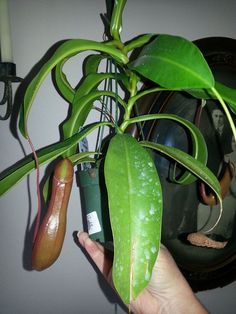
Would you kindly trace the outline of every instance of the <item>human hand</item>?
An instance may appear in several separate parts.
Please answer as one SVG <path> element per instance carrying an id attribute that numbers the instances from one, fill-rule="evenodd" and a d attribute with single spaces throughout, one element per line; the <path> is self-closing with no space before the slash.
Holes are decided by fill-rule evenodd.
<path id="1" fill-rule="evenodd" d="M 153 269 L 152 277 L 147 287 L 139 295 L 136 299 L 131 302 L 130 307 L 131 311 L 137 314 L 148 314 L 169 313 L 167 314 L 176 313 L 203 314 L 207 312 L 197 299 L 191 289 L 187 282 L 181 273 L 171 255 L 165 247 L 161 245 L 158 257 Z M 78 238 L 81 245 L 87 252 L 93 261 L 110 285 L 114 288 L 112 280 L 112 259 L 108 257 L 104 248 L 101 244 L 90 239 L 87 233 L 83 232 L 78 234 Z"/>

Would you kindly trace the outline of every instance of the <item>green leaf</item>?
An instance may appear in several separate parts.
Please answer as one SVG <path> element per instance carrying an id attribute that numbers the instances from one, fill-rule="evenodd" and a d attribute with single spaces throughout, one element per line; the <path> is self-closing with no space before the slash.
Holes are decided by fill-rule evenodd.
<path id="1" fill-rule="evenodd" d="M 215 82 L 215 89 L 216 89 L 223 99 L 228 105 L 234 114 L 235 112 L 236 114 L 236 89 L 234 89 L 224 85 L 224 84 L 217 82 Z M 201 90 L 187 90 L 185 91 L 196 98 L 203 99 L 217 99 L 215 95 L 210 88 L 206 90 L 204 89 Z"/>
<path id="2" fill-rule="evenodd" d="M 27 120 L 29 113 L 31 107 L 35 97 L 41 85 L 49 72 L 59 63 L 63 60 L 67 59 L 81 52 L 89 50 L 93 50 L 103 52 L 109 55 L 115 59 L 118 63 L 127 64 L 128 60 L 127 56 L 113 46 L 98 42 L 89 40 L 81 39 L 73 39 L 65 42 L 61 44 L 54 53 L 52 57 L 44 64 L 38 73 L 28 86 L 25 93 L 23 107 L 22 105 L 19 124 L 19 128 L 23 136 L 27 138 L 28 137 L 27 128 Z"/>
<path id="3" fill-rule="evenodd" d="M 89 113 L 92 108 L 93 102 L 90 98 L 92 92 L 96 90 L 97 86 L 104 80 L 113 76 L 109 73 L 93 73 L 86 76 L 76 90 L 72 103 L 70 117 L 64 122 L 62 127 L 63 133 L 64 138 L 69 138 L 82 127 L 84 123 L 87 118 Z"/>
<path id="4" fill-rule="evenodd" d="M 87 118 L 88 115 L 92 108 L 93 104 L 94 101 L 106 96 L 116 99 L 117 95 L 113 92 L 96 90 L 88 94 L 77 99 L 75 98 L 73 103 L 72 112 L 71 118 L 63 125 L 63 132 L 65 136 L 65 137 L 69 137 L 79 130 L 81 126 L 83 126 L 84 123 Z M 118 101 L 119 103 L 124 105 L 124 103 L 120 97 L 118 97 Z"/>
<path id="5" fill-rule="evenodd" d="M 96 159 L 94 158 L 89 157 L 89 156 L 94 155 L 99 155 L 99 153 L 95 152 L 91 152 L 87 151 L 89 152 L 81 152 L 73 155 L 68 158 L 72 161 L 72 162 L 74 166 L 82 163 L 95 163 L 96 161 Z"/>
<path id="6" fill-rule="evenodd" d="M 40 150 L 36 151 L 40 165 L 47 163 L 52 160 L 59 156 L 63 156 L 66 151 L 75 145 L 85 137 L 93 131 L 100 126 L 105 125 L 112 125 L 107 122 L 101 122 L 99 123 L 95 123 L 91 125 L 79 133 L 64 141 L 57 143 L 51 145 Z M 27 156 L 23 159 L 2 173 L 0 175 L 0 196 L 7 192 L 11 188 L 17 183 L 21 180 L 27 175 L 35 169 L 35 161 L 32 154 Z"/>
<path id="7" fill-rule="evenodd" d="M 100 62 L 104 59 L 108 57 L 104 54 L 91 54 L 84 60 L 83 67 L 84 68 L 83 75 L 86 76 L 89 74 L 93 74 L 98 72 L 98 69 Z"/>
<path id="8" fill-rule="evenodd" d="M 82 82 L 77 89 L 77 96 L 78 94 L 78 89 L 80 89 L 82 95 L 92 89 L 101 82 L 104 78 L 103 78 L 98 82 L 96 77 L 92 76 L 95 75 L 99 76 L 99 74 L 97 73 L 100 62 L 108 56 L 104 54 L 92 54 L 87 57 L 84 61 L 83 66 L 83 75 Z M 65 74 L 63 73 L 62 69 L 68 58 L 66 58 L 57 64 L 55 70 L 55 80 L 58 88 L 61 93 L 62 96 L 70 103 L 72 103 L 75 95 L 75 91 L 71 86 L 68 81 Z M 91 87 L 89 86 L 91 83 Z"/>
<path id="9" fill-rule="evenodd" d="M 147 151 L 132 137 L 126 134 L 118 134 L 111 139 L 105 161 L 105 177 L 108 194 L 110 219 L 113 233 L 114 245 L 113 280 L 115 287 L 122 299 L 124 303 L 128 304 L 131 300 L 136 298 L 141 291 L 147 286 L 151 277 L 153 267 L 159 250 L 161 231 L 162 209 L 162 195 L 160 182 L 153 159 Z"/>
<path id="10" fill-rule="evenodd" d="M 121 73 L 113 73 L 114 79 L 116 79 L 126 86 L 129 84 L 129 78 L 126 74 L 125 71 L 122 66 L 118 64 L 111 59 L 105 54 L 93 54 L 95 55 L 90 55 L 84 60 L 83 67 L 83 77 L 87 77 L 89 74 L 93 74 L 98 73 L 98 69 L 101 61 L 104 59 L 106 59 L 107 65 L 110 61 L 112 64 L 112 62 L 116 65 L 120 72 Z M 109 73 L 109 70 L 106 70 L 106 73 Z"/>
<path id="11" fill-rule="evenodd" d="M 72 103 L 75 93 L 74 89 L 73 89 L 69 83 L 65 74 L 64 74 L 62 69 L 65 63 L 68 59 L 66 58 L 64 59 L 56 65 L 55 72 L 55 81 L 57 88 L 60 92 L 62 97 L 67 101 L 70 103 Z"/>
<path id="12" fill-rule="evenodd" d="M 214 79 L 211 71 L 201 52 L 195 44 L 181 37 L 168 35 L 159 35 L 150 43 L 144 47 L 137 59 L 132 62 L 128 65 L 130 69 L 137 71 L 138 73 L 151 80 L 163 87 L 171 89 L 209 88 L 214 87 Z"/>
<path id="13" fill-rule="evenodd" d="M 201 132 L 200 131 L 194 124 L 187 120 L 176 115 L 172 114 L 146 114 L 148 115 L 143 115 L 133 118 L 131 118 L 128 122 L 127 120 L 127 125 L 134 123 L 139 123 L 144 121 L 164 119 L 171 120 L 176 122 L 187 129 L 190 133 L 190 134 L 192 141 L 192 157 L 205 165 L 206 165 L 208 155 L 207 148 L 204 138 Z M 176 179 L 175 180 L 176 183 L 185 184 L 189 184 L 197 180 L 196 179 L 196 178 L 191 172 L 187 171 L 182 174 L 180 178 Z"/>
<path id="14" fill-rule="evenodd" d="M 190 171 L 197 177 L 208 185 L 215 193 L 221 204 L 222 204 L 221 195 L 221 189 L 220 184 L 218 180 L 212 172 L 203 164 L 186 153 L 176 148 L 163 145 L 146 141 L 143 141 L 139 143 L 144 146 L 155 150 L 162 153 L 164 155 L 173 159 L 185 167 Z"/>

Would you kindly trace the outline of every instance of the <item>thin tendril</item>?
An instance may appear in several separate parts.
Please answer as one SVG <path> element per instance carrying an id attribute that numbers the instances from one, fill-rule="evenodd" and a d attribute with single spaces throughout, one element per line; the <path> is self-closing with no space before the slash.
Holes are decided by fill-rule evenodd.
<path id="1" fill-rule="evenodd" d="M 222 202 L 220 202 L 220 212 L 216 222 L 215 223 L 211 228 L 203 232 L 204 234 L 208 234 L 213 231 L 220 221 L 222 216 L 223 210 Z"/>
<path id="2" fill-rule="evenodd" d="M 32 142 L 30 138 L 28 136 L 28 141 L 30 146 L 35 160 L 36 172 L 36 180 L 37 190 L 38 208 L 36 220 L 34 231 L 33 239 L 33 243 L 34 243 L 39 229 L 41 216 L 41 200 L 40 185 L 40 181 L 39 164 L 38 157 L 36 153 L 35 149 Z"/>
<path id="3" fill-rule="evenodd" d="M 100 107 L 93 106 L 93 110 L 94 109 L 100 112 L 101 114 L 102 112 L 102 115 L 106 117 L 108 121 L 112 122 L 114 124 L 115 122 L 112 116 L 108 111 L 109 110 L 98 108 Z"/>

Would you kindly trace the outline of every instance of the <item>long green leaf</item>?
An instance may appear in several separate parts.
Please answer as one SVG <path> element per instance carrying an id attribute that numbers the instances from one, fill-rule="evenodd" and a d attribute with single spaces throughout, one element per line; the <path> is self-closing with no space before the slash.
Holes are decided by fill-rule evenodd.
<path id="1" fill-rule="evenodd" d="M 117 95 L 113 92 L 96 90 L 84 96 L 80 98 L 79 97 L 78 104 L 74 102 L 74 107 L 73 114 L 68 122 L 64 125 L 63 129 L 65 137 L 69 137 L 73 135 L 76 131 L 77 133 L 79 129 L 83 125 L 92 107 L 94 101 L 99 99 L 104 96 L 107 96 L 116 99 Z M 124 105 L 125 104 L 122 99 L 118 96 L 118 101 L 119 103 Z"/>
<path id="2" fill-rule="evenodd" d="M 74 99 L 75 91 L 71 86 L 68 81 L 66 76 L 62 69 L 65 63 L 68 59 L 66 58 L 64 59 L 56 65 L 55 72 L 55 81 L 57 88 L 60 92 L 61 96 L 67 101 L 70 103 L 72 103 L 73 99 Z"/>
<path id="3" fill-rule="evenodd" d="M 112 125 L 107 122 L 99 122 L 101 123 L 96 123 L 90 126 L 79 133 L 66 140 L 62 142 L 56 143 L 44 148 L 39 150 L 36 152 L 38 157 L 39 163 L 41 165 L 45 164 L 59 156 L 63 156 L 66 151 L 75 145 L 85 137 L 93 131 L 100 126 L 105 125 Z M 0 196 L 7 192 L 11 188 L 18 182 L 35 169 L 35 161 L 32 154 L 27 156 L 23 159 L 14 165 L 9 168 L 0 175 Z"/>
<path id="4" fill-rule="evenodd" d="M 198 178 L 207 184 L 215 193 L 221 204 L 222 205 L 221 193 L 221 189 L 220 184 L 218 180 L 212 172 L 203 164 L 186 153 L 176 148 L 163 145 L 146 141 L 141 141 L 140 144 L 148 148 L 150 148 L 162 153 L 162 154 L 173 159 L 185 167 L 190 171 Z"/>
<path id="5" fill-rule="evenodd" d="M 236 114 L 236 89 L 234 89 L 224 85 L 224 84 L 217 82 L 215 82 L 215 88 L 219 93 L 223 99 L 228 105 L 234 114 L 235 112 Z M 202 89 L 200 90 L 186 90 L 186 92 L 187 92 L 196 98 L 203 99 L 216 99 L 216 97 L 214 93 L 212 93 L 211 89 Z"/>
<path id="6" fill-rule="evenodd" d="M 86 152 L 80 152 L 69 157 L 69 158 L 72 162 L 74 166 L 79 164 L 82 163 L 95 163 L 96 161 L 96 159 L 89 156 L 93 155 L 98 154 L 98 153 L 94 151 L 95 152 L 88 151 Z"/>
<path id="7" fill-rule="evenodd" d="M 197 160 L 205 165 L 206 165 L 208 155 L 207 151 L 207 147 L 203 136 L 199 129 L 192 123 L 189 121 L 176 115 L 172 114 L 150 114 L 148 115 L 143 115 L 133 118 L 131 118 L 128 122 L 127 120 L 127 125 L 135 123 L 138 123 L 151 120 L 156 120 L 164 119 L 171 120 L 176 122 L 187 129 L 190 133 L 192 141 L 192 155 L 195 160 Z M 175 182 L 182 184 L 189 184 L 195 181 L 196 180 L 196 176 L 192 175 L 192 173 L 188 171 L 185 171 L 181 176 L 180 178 L 176 179 L 175 178 Z"/>
<path id="8" fill-rule="evenodd" d="M 84 61 L 83 66 L 84 67 L 83 72 L 83 81 L 81 85 L 77 88 L 77 92 L 79 88 L 81 90 L 81 94 L 82 96 L 84 92 L 87 93 L 86 88 L 88 91 L 89 84 L 93 85 L 92 86 L 91 89 L 95 87 L 97 85 L 96 78 L 94 78 L 94 82 L 91 74 L 93 75 L 97 74 L 98 68 L 100 63 L 103 59 L 107 58 L 107 55 L 103 54 L 92 54 L 87 57 Z M 63 97 L 70 103 L 72 103 L 75 95 L 75 91 L 71 86 L 68 81 L 66 75 L 64 74 L 62 69 L 68 58 L 66 58 L 60 62 L 56 65 L 55 72 L 55 81 L 60 92 Z"/>
<path id="9" fill-rule="evenodd" d="M 24 137 L 28 138 L 27 129 L 27 121 L 28 115 L 34 99 L 42 83 L 49 72 L 60 62 L 81 52 L 89 50 L 93 50 L 105 53 L 113 57 L 119 63 L 126 64 L 129 58 L 120 51 L 114 47 L 105 43 L 101 43 L 94 41 L 82 39 L 73 39 L 65 42 L 58 48 L 53 55 L 42 67 L 38 73 L 35 77 L 30 83 L 28 87 L 24 96 L 24 101 L 20 117 L 19 126 L 21 132 Z"/>
<path id="10" fill-rule="evenodd" d="M 93 101 L 86 99 L 90 98 L 91 92 L 96 90 L 97 86 L 104 80 L 113 76 L 109 73 L 91 73 L 84 78 L 80 85 L 76 90 L 72 101 L 71 112 L 70 116 L 64 123 L 62 127 L 64 139 L 70 137 L 82 127 L 92 107 Z"/>
<path id="11" fill-rule="evenodd" d="M 113 280 L 115 287 L 122 299 L 124 303 L 128 304 L 131 300 L 136 298 L 141 291 L 147 286 L 151 277 L 152 271 L 159 249 L 161 232 L 162 210 L 162 195 L 160 182 L 157 173 L 155 165 L 151 156 L 137 141 L 137 140 L 126 134 L 118 134 L 113 137 L 109 145 L 105 161 L 105 177 L 108 194 L 110 219 L 113 233 L 114 245 Z"/>
<path id="12" fill-rule="evenodd" d="M 89 74 L 93 74 L 98 72 L 98 68 L 101 61 L 105 58 L 107 58 L 107 56 L 103 54 L 90 54 L 84 61 L 83 66 L 84 70 L 83 72 L 83 76 L 87 76 Z"/>
<path id="13" fill-rule="evenodd" d="M 211 71 L 201 52 L 195 44 L 181 37 L 168 35 L 160 35 L 144 47 L 137 59 L 130 63 L 129 67 L 145 77 L 155 82 L 161 86 L 166 88 L 179 89 L 202 88 L 210 88 L 214 86 L 214 79 Z"/>

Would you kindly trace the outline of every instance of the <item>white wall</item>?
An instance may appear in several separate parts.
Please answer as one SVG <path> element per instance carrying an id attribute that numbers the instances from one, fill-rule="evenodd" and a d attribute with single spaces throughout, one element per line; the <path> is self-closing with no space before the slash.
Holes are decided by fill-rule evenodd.
<path id="1" fill-rule="evenodd" d="M 117 300 L 109 290 L 105 283 L 98 280 L 97 275 L 83 254 L 73 241 L 72 232 L 82 228 L 78 190 L 74 187 L 69 205 L 67 234 L 60 259 L 49 269 L 40 273 L 27 270 L 27 250 L 24 250 L 24 244 L 28 242 L 26 231 L 28 220 L 32 223 L 36 212 L 37 202 L 35 190 L 35 177 L 33 173 L 28 182 L 24 180 L 15 187 L 6 195 L 0 199 L 0 314 L 52 314 L 99 313 L 103 314 L 115 312 L 115 304 Z M 24 77 L 52 45 L 59 40 L 69 38 L 88 38 L 102 41 L 103 26 L 99 14 L 105 12 L 105 0 L 9 0 L 10 5 L 14 60 L 17 65 L 17 75 Z M 210 36 L 223 36 L 236 38 L 236 2 L 232 0 L 197 0 L 158 0 L 154 1 L 128 0 L 124 16 L 123 39 L 127 40 L 141 33 L 151 32 L 178 34 L 192 40 Z M 55 92 L 48 78 L 42 87 L 36 100 L 29 118 L 29 131 L 36 148 L 55 142 L 59 139 L 57 125 L 65 118 L 67 106 Z M 236 304 L 235 294 L 236 282 L 224 288 L 198 293 L 199 297 L 212 313 L 234 313 Z M 9 122 L 0 122 L 0 172 L 24 156 L 18 141 L 9 133 Z M 69 64 L 67 68 L 71 79 L 74 84 L 80 73 L 80 61 L 76 59 L 75 65 Z M 26 151 L 30 152 L 28 144 L 23 140 L 23 145 Z M 123 309 L 118 306 L 117 313 L 124 313 Z M 30 187 L 30 198 L 28 194 L 28 183 Z"/>

